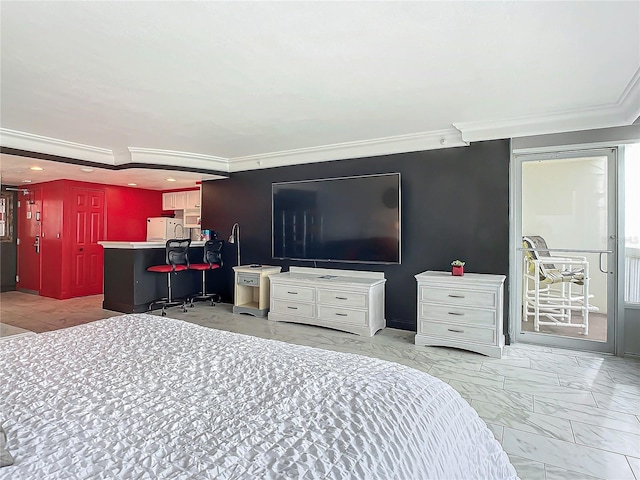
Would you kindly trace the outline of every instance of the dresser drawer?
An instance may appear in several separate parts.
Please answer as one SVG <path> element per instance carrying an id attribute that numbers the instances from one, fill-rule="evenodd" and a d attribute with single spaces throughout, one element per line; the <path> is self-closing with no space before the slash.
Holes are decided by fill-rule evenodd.
<path id="1" fill-rule="evenodd" d="M 432 287 L 423 285 L 420 289 L 420 301 L 427 302 L 443 303 L 449 305 L 456 305 L 478 307 L 496 307 L 496 296 L 494 292 L 475 291 Z"/>
<path id="2" fill-rule="evenodd" d="M 242 273 L 237 273 L 237 285 L 254 286 L 260 286 L 260 274 Z"/>
<path id="3" fill-rule="evenodd" d="M 271 295 L 276 298 L 294 301 L 307 302 L 313 302 L 315 299 L 315 289 L 306 287 L 281 285 L 272 285 Z"/>
<path id="4" fill-rule="evenodd" d="M 336 307 L 322 305 L 318 305 L 318 318 L 326 321 L 360 325 L 367 325 L 367 311 L 343 309 Z"/>
<path id="5" fill-rule="evenodd" d="M 294 315 L 308 317 L 314 317 L 314 305 L 312 304 L 291 302 L 287 301 L 279 300 L 273 300 L 271 303 L 271 307 L 270 311 L 277 313 L 290 315 Z"/>
<path id="6" fill-rule="evenodd" d="M 495 327 L 496 323 L 496 312 L 492 310 L 473 309 L 473 308 L 457 306 L 452 305 L 448 306 L 425 303 L 420 303 L 420 319 L 429 320 L 437 320 L 454 323 L 471 324 L 479 326 L 491 327 Z"/>
<path id="7" fill-rule="evenodd" d="M 358 307 L 365 308 L 367 305 L 367 295 L 363 293 L 344 292 L 333 290 L 318 289 L 318 304 L 325 304 L 352 307 Z"/>
<path id="8" fill-rule="evenodd" d="M 496 342 L 494 329 L 471 326 L 454 325 L 442 323 L 423 321 L 420 322 L 419 333 L 441 337 L 477 343 L 491 344 L 492 346 Z"/>

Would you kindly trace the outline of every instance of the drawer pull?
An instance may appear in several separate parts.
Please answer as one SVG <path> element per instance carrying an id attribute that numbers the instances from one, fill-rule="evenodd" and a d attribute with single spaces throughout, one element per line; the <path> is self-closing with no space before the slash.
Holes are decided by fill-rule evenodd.
<path id="1" fill-rule="evenodd" d="M 288 294 L 292 294 L 295 295 L 299 293 L 297 292 L 287 291 Z"/>
<path id="2" fill-rule="evenodd" d="M 465 298 L 465 296 L 463 295 L 457 295 L 449 294 L 448 296 L 452 298 Z"/>
<path id="3" fill-rule="evenodd" d="M 449 328 L 448 331 L 456 333 L 464 333 L 464 330 L 454 329 Z"/>
<path id="4" fill-rule="evenodd" d="M 456 312 L 448 312 L 449 315 L 462 316 L 464 316 L 464 313 Z"/>
<path id="5" fill-rule="evenodd" d="M 289 309 L 297 310 L 298 308 L 299 307 L 287 306 L 288 310 Z"/>
<path id="6" fill-rule="evenodd" d="M 343 313 L 335 313 L 336 316 L 342 316 L 344 317 L 349 316 L 347 314 Z"/>
<path id="7" fill-rule="evenodd" d="M 335 298 L 341 300 L 346 300 L 349 298 L 345 297 L 340 297 L 336 296 Z"/>

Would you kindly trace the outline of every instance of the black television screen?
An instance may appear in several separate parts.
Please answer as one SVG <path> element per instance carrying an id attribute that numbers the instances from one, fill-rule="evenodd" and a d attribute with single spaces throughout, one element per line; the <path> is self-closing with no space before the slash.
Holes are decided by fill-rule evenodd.
<path id="1" fill-rule="evenodd" d="M 398 264 L 401 260 L 400 251 L 400 212 L 400 173 L 382 174 L 275 183 L 272 184 L 272 253 L 274 258 L 323 261 Z"/>

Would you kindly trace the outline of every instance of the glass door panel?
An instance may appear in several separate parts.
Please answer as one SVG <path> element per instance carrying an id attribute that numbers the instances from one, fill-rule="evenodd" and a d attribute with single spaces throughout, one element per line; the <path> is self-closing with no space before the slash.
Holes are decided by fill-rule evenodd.
<path id="1" fill-rule="evenodd" d="M 625 222 L 624 226 L 625 232 L 625 248 L 624 263 L 625 267 L 624 286 L 624 301 L 626 305 L 633 305 L 640 309 L 640 188 L 638 188 L 638 179 L 640 179 L 640 144 L 634 144 L 626 147 L 625 152 L 625 166 L 624 170 L 625 182 L 624 196 L 625 214 Z"/>
<path id="2" fill-rule="evenodd" d="M 602 351 L 613 351 L 614 300 L 613 290 L 616 276 L 610 271 L 615 265 L 615 212 L 614 207 L 615 153 L 612 149 L 595 151 L 518 156 L 521 177 L 520 210 L 522 247 L 519 251 L 522 296 L 521 315 L 518 332 L 522 341 Z"/>

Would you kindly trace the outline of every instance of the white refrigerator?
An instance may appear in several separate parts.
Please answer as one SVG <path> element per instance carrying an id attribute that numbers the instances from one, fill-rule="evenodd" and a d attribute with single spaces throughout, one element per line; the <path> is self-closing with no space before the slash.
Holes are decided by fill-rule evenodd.
<path id="1" fill-rule="evenodd" d="M 183 227 L 182 219 L 178 218 L 158 217 L 147 218 L 147 241 L 152 242 L 165 241 L 174 238 L 189 238 L 190 234 L 189 229 Z"/>

